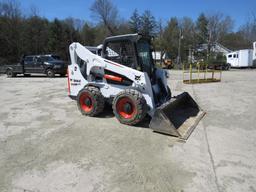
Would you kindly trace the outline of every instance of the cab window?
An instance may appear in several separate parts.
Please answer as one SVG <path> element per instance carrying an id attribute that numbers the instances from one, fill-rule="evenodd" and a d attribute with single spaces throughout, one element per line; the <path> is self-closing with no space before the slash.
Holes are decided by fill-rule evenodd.
<path id="1" fill-rule="evenodd" d="M 39 64 L 43 63 L 42 62 L 42 59 L 39 57 L 36 58 L 36 63 Z"/>
<path id="2" fill-rule="evenodd" d="M 119 41 L 117 42 L 111 42 L 107 43 L 106 51 L 105 54 L 106 59 L 113 61 L 126 66 L 129 67 L 135 67 L 135 54 L 132 42 L 128 41 Z"/>
<path id="3" fill-rule="evenodd" d="M 25 57 L 24 61 L 27 62 L 32 62 L 33 61 L 33 57 L 29 56 L 27 57 Z"/>

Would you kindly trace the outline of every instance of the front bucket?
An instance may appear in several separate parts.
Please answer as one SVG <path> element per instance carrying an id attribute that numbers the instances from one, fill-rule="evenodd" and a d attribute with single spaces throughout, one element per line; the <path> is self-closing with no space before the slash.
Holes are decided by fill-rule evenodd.
<path id="1" fill-rule="evenodd" d="M 186 92 L 185 92 L 165 103 L 156 109 L 155 113 L 151 120 L 149 127 L 156 132 L 158 132 L 178 137 L 186 140 L 190 135 L 196 126 L 206 113 L 200 109 L 200 108 L 190 95 Z"/>

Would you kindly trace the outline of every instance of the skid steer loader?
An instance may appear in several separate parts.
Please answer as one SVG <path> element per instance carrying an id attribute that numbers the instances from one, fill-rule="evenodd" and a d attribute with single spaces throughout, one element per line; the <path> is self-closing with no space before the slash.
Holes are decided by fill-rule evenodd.
<path id="1" fill-rule="evenodd" d="M 179 137 L 186 140 L 204 114 L 197 104 L 188 93 L 185 92 L 175 97 L 171 98 L 171 92 L 167 84 L 168 75 L 166 71 L 155 67 L 152 56 L 151 38 L 143 36 L 139 34 L 129 34 L 127 35 L 113 36 L 105 39 L 102 46 L 101 55 L 94 54 L 79 43 L 72 43 L 69 48 L 70 53 L 71 63 L 68 68 L 68 85 L 70 97 L 76 98 L 78 107 L 83 115 L 92 116 L 96 116 L 103 111 L 105 102 L 111 102 L 115 117 L 123 124 L 134 125 L 142 121 L 147 114 L 152 117 L 149 127 L 155 131 L 162 133 Z"/>

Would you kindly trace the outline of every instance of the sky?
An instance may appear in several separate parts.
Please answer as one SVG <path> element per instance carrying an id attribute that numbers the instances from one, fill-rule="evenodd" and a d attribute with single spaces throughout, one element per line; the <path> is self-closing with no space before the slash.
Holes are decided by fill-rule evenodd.
<path id="1" fill-rule="evenodd" d="M 150 10 L 157 20 L 162 19 L 165 23 L 171 17 L 176 17 L 181 18 L 185 16 L 191 17 L 194 20 L 196 20 L 199 14 L 203 12 L 207 14 L 222 13 L 233 18 L 234 22 L 234 30 L 236 30 L 247 21 L 248 21 L 253 11 L 256 16 L 256 0 L 156 0 L 112 0 L 113 4 L 115 4 L 119 11 L 120 18 L 128 19 L 131 15 L 134 9 L 138 9 L 139 12 L 142 13 L 146 10 Z M 91 13 L 90 8 L 94 0 L 25 0 L 20 0 L 21 7 L 26 13 L 30 13 L 31 7 L 36 7 L 38 10 L 40 15 L 47 18 L 51 20 L 55 18 L 64 19 L 68 17 L 72 17 L 93 22 L 93 18 Z"/>

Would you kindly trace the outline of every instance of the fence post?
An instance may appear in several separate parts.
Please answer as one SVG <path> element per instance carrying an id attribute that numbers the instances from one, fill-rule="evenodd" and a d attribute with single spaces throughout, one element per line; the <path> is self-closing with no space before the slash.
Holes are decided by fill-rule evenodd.
<path id="1" fill-rule="evenodd" d="M 190 64 L 190 78 L 189 82 L 191 83 L 192 79 L 192 64 Z"/>
<path id="2" fill-rule="evenodd" d="M 198 72 L 198 84 L 200 81 L 200 64 L 201 66 L 200 62 L 197 67 L 198 67 L 197 74 Z"/>
<path id="3" fill-rule="evenodd" d="M 208 64 L 205 64 L 205 71 L 204 76 L 204 80 L 206 80 L 206 76 L 207 72 Z"/>
<path id="4" fill-rule="evenodd" d="M 182 67 L 183 71 L 183 81 L 184 83 L 184 79 L 185 77 L 184 78 L 185 74 L 185 68 L 184 63 Z"/>
<path id="5" fill-rule="evenodd" d="M 222 74 L 222 70 L 220 70 L 220 80 L 221 82 Z"/>

